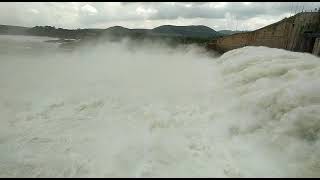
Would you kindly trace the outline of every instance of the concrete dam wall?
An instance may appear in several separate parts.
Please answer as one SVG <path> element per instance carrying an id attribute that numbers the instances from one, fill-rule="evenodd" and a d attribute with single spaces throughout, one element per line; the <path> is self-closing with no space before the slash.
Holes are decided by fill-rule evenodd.
<path id="1" fill-rule="evenodd" d="M 239 33 L 219 38 L 214 40 L 208 44 L 208 48 L 213 49 L 222 53 L 233 49 L 240 48 L 246 46 L 265 46 L 273 48 L 278 48 L 285 49 L 293 51 L 302 52 L 308 52 L 320 56 L 320 12 L 303 12 L 297 14 L 294 16 L 287 18 L 275 23 L 251 32 Z"/>

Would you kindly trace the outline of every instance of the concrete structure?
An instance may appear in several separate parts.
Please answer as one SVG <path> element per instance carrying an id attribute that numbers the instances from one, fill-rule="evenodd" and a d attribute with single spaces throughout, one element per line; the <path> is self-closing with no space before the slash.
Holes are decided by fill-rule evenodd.
<path id="1" fill-rule="evenodd" d="M 313 54 L 318 55 L 316 56 L 320 56 L 320 38 L 317 38 L 315 42 L 313 50 Z"/>
<path id="2" fill-rule="evenodd" d="M 316 55 L 320 55 L 320 12 L 303 12 L 297 14 L 294 16 L 287 18 L 275 23 L 251 32 L 239 33 L 219 38 L 214 40 L 208 44 L 208 48 L 216 50 L 223 53 L 230 50 L 246 46 L 266 46 L 268 47 L 285 49 L 293 51 L 302 52 L 307 52 L 312 53 Z"/>

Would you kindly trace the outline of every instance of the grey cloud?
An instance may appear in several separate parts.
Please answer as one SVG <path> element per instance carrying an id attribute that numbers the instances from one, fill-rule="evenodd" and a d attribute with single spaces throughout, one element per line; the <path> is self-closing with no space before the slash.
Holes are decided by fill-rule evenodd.
<path id="1" fill-rule="evenodd" d="M 274 21 L 295 11 L 310 10 L 320 6 L 319 2 L 258 2 L 253 2 L 247 6 L 240 2 L 226 3 L 224 7 L 214 8 L 222 2 L 178 2 L 174 3 L 160 2 L 125 2 L 119 3 L 89 2 L 79 2 L 75 3 L 69 2 L 31 2 L 26 3 L 22 2 L 0 2 L 0 24 L 6 24 L 30 26 L 39 25 L 52 25 L 69 28 L 75 28 L 92 27 L 103 24 L 114 24 L 127 22 L 129 24 L 139 25 L 140 27 L 144 27 L 147 20 L 151 25 L 161 25 L 161 23 L 176 22 L 194 23 L 201 21 L 196 19 L 204 19 L 200 22 L 205 22 L 218 27 L 224 27 L 222 23 L 227 21 L 231 18 L 235 19 L 243 24 L 251 22 L 253 18 L 260 18 L 262 22 L 267 22 Z M 90 13 L 80 9 L 87 4 L 96 9 L 96 13 Z"/>
<path id="2" fill-rule="evenodd" d="M 229 3 L 224 6 L 226 7 L 218 8 L 209 7 L 209 3 L 192 3 L 193 6 L 189 8 L 184 5 L 188 3 L 178 3 L 174 5 L 162 4 L 147 4 L 146 6 L 156 9 L 158 13 L 157 13 L 150 17 L 150 19 L 173 19 L 181 17 L 186 18 L 209 18 L 213 19 L 220 18 L 224 18 L 226 13 L 230 13 L 234 15 L 240 19 L 247 19 L 251 18 L 255 16 L 265 15 L 274 16 L 280 15 L 292 12 L 292 6 L 295 7 L 298 5 L 294 2 L 290 2 L 286 3 L 286 2 L 279 3 L 259 2 L 255 2 L 249 5 L 246 5 L 240 2 L 236 2 L 232 3 Z M 316 4 L 308 3 L 299 3 L 301 5 L 296 8 L 302 11 L 303 5 L 305 10 L 310 10 L 314 8 Z"/>

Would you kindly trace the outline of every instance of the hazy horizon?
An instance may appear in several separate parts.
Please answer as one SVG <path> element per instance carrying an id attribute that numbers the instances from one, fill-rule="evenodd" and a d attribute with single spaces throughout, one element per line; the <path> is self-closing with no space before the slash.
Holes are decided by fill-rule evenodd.
<path id="1" fill-rule="evenodd" d="M 166 25 L 171 26 L 204 26 L 206 25 L 197 24 L 199 25 L 194 24 L 196 25 L 182 25 L 166 24 L 162 24 L 164 25 L 157 26 L 153 28 L 130 28 L 123 26 L 116 25 L 104 28 L 62 28 L 65 29 L 73 30 L 80 29 L 107 29 L 113 27 L 121 27 L 129 29 L 142 29 L 151 30 L 158 27 L 163 26 L 168 26 Z M 17 27 L 33 28 L 31 27 L 41 26 L 39 25 L 34 25 L 36 26 L 19 26 Z M 18 25 L 6 24 L 0 24 L 0 25 L 11 26 L 16 26 Z M 230 29 L 217 30 L 213 29 L 213 30 L 218 31 L 228 30 Z M 57 29 L 57 28 L 61 28 L 63 27 L 59 27 L 53 26 Z M 42 26 L 50 26 L 48 25 L 41 25 Z M 208 27 L 207 25 L 206 27 Z M 231 29 L 230 31 L 232 31 Z"/>
<path id="2" fill-rule="evenodd" d="M 150 29 L 163 25 L 175 25 L 179 26 L 198 25 L 203 25 L 218 31 L 221 30 L 247 30 L 251 31 L 273 23 L 302 11 L 314 11 L 314 9 L 320 7 L 320 2 L 187 2 L 183 3 L 179 2 L 132 2 L 128 3 L 114 2 L 27 2 L 1 2 L 0 11 L 0 24 L 23 26 L 29 27 L 36 26 L 53 26 L 67 29 L 104 28 L 115 26 L 122 26 L 127 28 Z"/>

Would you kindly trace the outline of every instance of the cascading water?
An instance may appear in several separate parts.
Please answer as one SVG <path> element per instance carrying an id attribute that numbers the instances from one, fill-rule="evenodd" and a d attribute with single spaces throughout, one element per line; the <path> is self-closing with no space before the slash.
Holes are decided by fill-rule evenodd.
<path id="1" fill-rule="evenodd" d="M 312 55 L 262 47 L 247 47 L 230 51 L 219 57 L 213 58 L 199 48 L 190 46 L 173 49 L 163 45 L 151 44 L 135 47 L 129 42 L 109 43 L 77 50 L 72 53 L 61 52 L 51 45 L 42 43 L 45 50 L 39 51 L 38 42 L 30 41 L 34 44 L 25 50 L 10 47 L 0 55 L 0 177 L 320 177 L 320 143 L 319 139 L 320 121 L 320 59 Z"/>

